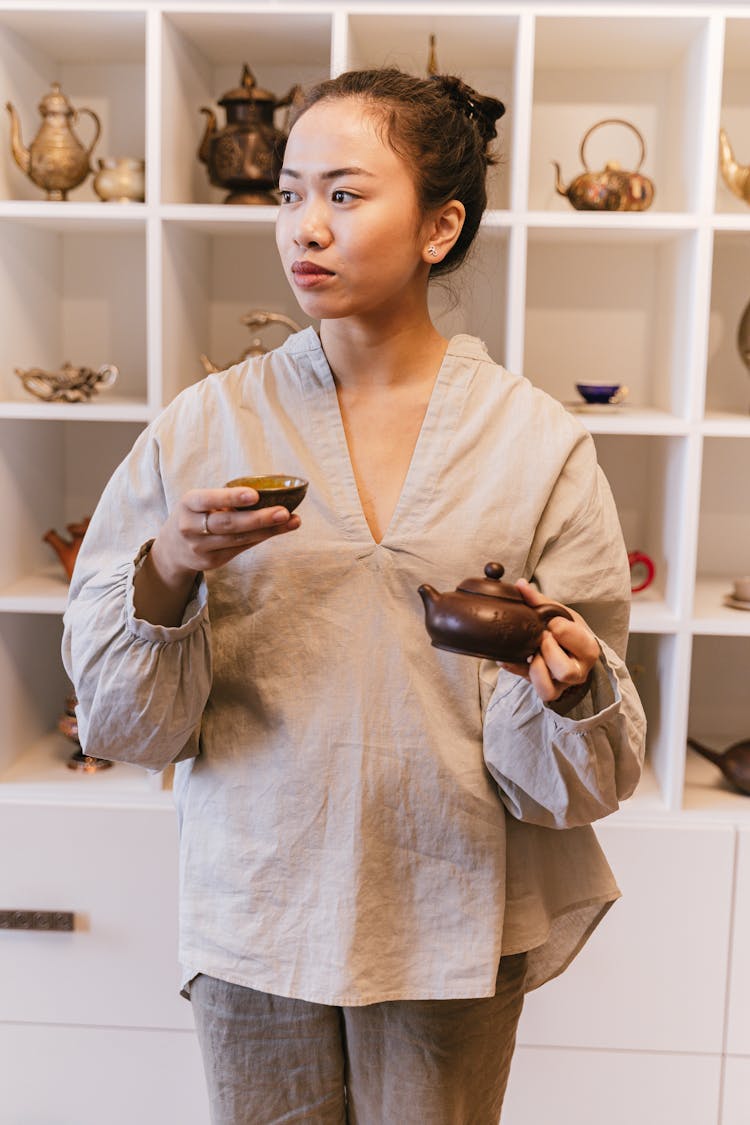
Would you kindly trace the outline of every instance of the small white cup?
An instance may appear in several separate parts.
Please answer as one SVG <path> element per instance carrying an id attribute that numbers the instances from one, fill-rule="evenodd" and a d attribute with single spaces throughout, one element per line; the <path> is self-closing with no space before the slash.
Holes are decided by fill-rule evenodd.
<path id="1" fill-rule="evenodd" d="M 750 576 L 742 576 L 733 579 L 733 595 L 735 599 L 742 601 L 746 601 L 750 602 Z"/>

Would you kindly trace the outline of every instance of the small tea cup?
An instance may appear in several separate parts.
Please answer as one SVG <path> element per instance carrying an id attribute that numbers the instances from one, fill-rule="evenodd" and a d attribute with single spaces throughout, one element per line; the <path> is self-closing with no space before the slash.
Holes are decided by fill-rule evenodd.
<path id="1" fill-rule="evenodd" d="M 733 581 L 733 596 L 736 600 L 741 601 L 750 602 L 750 576 L 736 577 Z"/>
<path id="2" fill-rule="evenodd" d="M 576 389 L 583 399 L 590 404 L 615 404 L 623 401 L 628 393 L 628 387 L 618 383 L 585 382 L 587 383 L 576 383 Z"/>
<path id="3" fill-rule="evenodd" d="M 270 474 L 261 476 L 244 476 L 232 479 L 226 483 L 225 487 L 250 487 L 258 493 L 260 499 L 254 504 L 241 506 L 240 510 L 252 510 L 276 506 L 284 506 L 291 514 L 303 500 L 308 487 L 308 481 L 298 477 L 279 474 Z"/>

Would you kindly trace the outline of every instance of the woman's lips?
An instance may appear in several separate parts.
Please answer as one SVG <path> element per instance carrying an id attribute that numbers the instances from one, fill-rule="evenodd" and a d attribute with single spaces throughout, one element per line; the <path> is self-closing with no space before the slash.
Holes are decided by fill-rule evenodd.
<path id="1" fill-rule="evenodd" d="M 299 287 L 304 288 L 309 288 L 321 283 L 326 279 L 335 275 L 332 272 L 320 266 L 313 262 L 300 260 L 292 263 L 291 270 L 295 284 Z"/>

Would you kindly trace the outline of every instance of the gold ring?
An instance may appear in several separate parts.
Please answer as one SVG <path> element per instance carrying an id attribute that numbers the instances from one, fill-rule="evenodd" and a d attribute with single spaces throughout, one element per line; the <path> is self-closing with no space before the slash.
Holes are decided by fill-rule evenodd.
<path id="1" fill-rule="evenodd" d="M 203 516 L 203 523 L 201 531 L 203 535 L 209 535 L 211 534 L 210 530 L 208 526 L 208 521 L 209 513 L 204 511 Z"/>

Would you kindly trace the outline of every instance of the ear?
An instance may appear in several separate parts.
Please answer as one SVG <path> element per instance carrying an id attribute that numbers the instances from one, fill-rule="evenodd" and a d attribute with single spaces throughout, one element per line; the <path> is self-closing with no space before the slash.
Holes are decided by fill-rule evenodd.
<path id="1" fill-rule="evenodd" d="M 435 265 L 445 258 L 456 242 L 461 232 L 465 218 L 465 206 L 458 200 L 454 199 L 449 201 L 433 214 L 425 225 L 425 237 L 422 258 L 431 265 Z"/>

